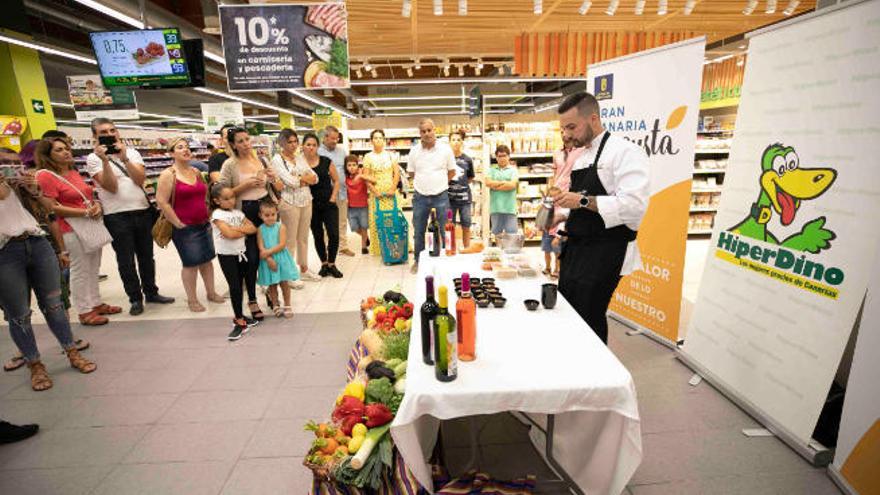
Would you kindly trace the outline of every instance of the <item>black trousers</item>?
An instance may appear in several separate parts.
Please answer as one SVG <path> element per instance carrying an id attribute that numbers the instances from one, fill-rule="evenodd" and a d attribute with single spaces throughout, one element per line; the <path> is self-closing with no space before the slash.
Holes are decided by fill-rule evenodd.
<path id="1" fill-rule="evenodd" d="M 247 291 L 249 302 L 257 302 L 256 289 L 257 276 L 259 265 L 259 251 L 256 233 L 245 237 L 247 264 L 247 270 L 245 273 L 245 287 Z M 255 227 L 258 227 L 263 223 L 259 216 L 259 207 L 260 201 L 256 200 L 247 200 L 242 202 L 242 211 L 248 220 L 252 222 Z"/>
<path id="2" fill-rule="evenodd" d="M 322 263 L 327 263 L 334 264 L 336 259 L 339 246 L 339 216 L 337 204 L 329 202 L 322 204 L 318 201 L 314 201 L 310 226 L 314 241 L 316 250 Z M 328 241 L 325 244 L 325 228 Z"/>
<path id="3" fill-rule="evenodd" d="M 238 255 L 218 255 L 219 264 L 229 287 L 230 300 L 235 318 L 239 319 L 244 317 L 243 310 L 243 288 L 246 276 L 249 269 L 249 263 L 245 260 L 240 260 Z"/>
<path id="4" fill-rule="evenodd" d="M 561 262 L 559 282 L 559 290 L 582 318 L 606 345 L 608 340 L 608 326 L 606 314 L 608 306 L 621 278 L 620 273 L 626 253 L 628 241 L 622 240 L 579 242 L 569 239 L 565 244 L 560 258 Z"/>
<path id="5" fill-rule="evenodd" d="M 153 245 L 152 230 L 154 218 L 152 208 L 110 214 L 103 216 L 104 224 L 112 237 L 112 246 L 115 252 L 119 273 L 130 302 L 142 301 L 144 297 L 154 296 L 159 292 L 155 280 L 155 264 L 153 256 Z"/>

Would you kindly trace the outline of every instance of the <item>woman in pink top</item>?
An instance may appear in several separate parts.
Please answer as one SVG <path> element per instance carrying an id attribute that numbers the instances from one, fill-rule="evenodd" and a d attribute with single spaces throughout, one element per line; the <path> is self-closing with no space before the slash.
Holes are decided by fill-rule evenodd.
<path id="1" fill-rule="evenodd" d="M 101 204 L 93 200 L 93 189 L 87 185 L 74 166 L 73 156 L 68 142 L 61 138 L 52 138 L 39 141 L 35 150 L 35 154 L 38 170 L 36 177 L 44 196 L 53 201 L 52 209 L 57 217 L 57 222 L 62 233 L 65 245 L 69 251 L 71 278 L 70 282 L 72 303 L 78 313 L 80 323 L 84 325 L 103 325 L 109 321 L 104 315 L 121 313 L 122 308 L 102 303 L 99 288 L 99 270 L 101 262 L 101 249 L 87 252 L 77 236 L 65 218 L 74 217 L 101 218 L 102 213 Z M 90 200 L 87 205 L 84 198 Z"/>
<path id="2" fill-rule="evenodd" d="M 202 312 L 207 309 L 198 301 L 196 288 L 198 274 L 201 273 L 209 302 L 221 303 L 225 300 L 215 292 L 212 260 L 215 256 L 206 200 L 208 191 L 207 186 L 199 171 L 191 166 L 192 155 L 188 141 L 184 138 L 176 138 L 170 142 L 169 149 L 175 164 L 161 172 L 158 182 L 156 199 L 165 216 L 174 226 L 172 240 L 179 254 L 183 266 L 181 275 L 187 298 L 189 309 L 194 312 Z"/>
<path id="3" fill-rule="evenodd" d="M 561 190 L 568 191 L 571 183 L 571 173 L 574 165 L 586 148 L 575 148 L 570 141 L 563 136 L 563 149 L 553 154 L 554 175 L 550 185 Z M 558 227 L 554 227 L 542 234 L 542 249 L 545 259 L 545 268 L 543 273 L 553 279 L 558 278 L 560 263 L 559 255 L 562 250 L 556 234 Z M 555 255 L 555 260 L 551 260 L 551 255 Z"/>

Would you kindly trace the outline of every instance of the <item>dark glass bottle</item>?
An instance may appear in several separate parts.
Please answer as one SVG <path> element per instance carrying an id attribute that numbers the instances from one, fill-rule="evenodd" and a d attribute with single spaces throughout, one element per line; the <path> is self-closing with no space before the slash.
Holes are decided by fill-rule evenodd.
<path id="1" fill-rule="evenodd" d="M 427 276 L 425 280 L 426 284 L 426 299 L 420 309 L 422 352 L 424 364 L 430 365 L 434 365 L 434 331 L 433 327 L 434 323 L 434 319 L 438 311 L 438 306 L 434 296 L 434 281 L 433 276 Z"/>

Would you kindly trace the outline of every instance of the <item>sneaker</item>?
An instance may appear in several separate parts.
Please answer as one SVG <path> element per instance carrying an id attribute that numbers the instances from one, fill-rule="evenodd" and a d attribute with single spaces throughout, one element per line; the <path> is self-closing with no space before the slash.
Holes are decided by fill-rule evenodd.
<path id="1" fill-rule="evenodd" d="M 328 268 L 328 274 L 334 277 L 335 278 L 341 278 L 344 276 L 343 275 L 338 269 L 335 265 L 330 265 Z"/>
<path id="2" fill-rule="evenodd" d="M 366 248 L 362 248 L 361 253 L 361 254 L 366 255 L 370 254 L 369 253 L 369 249 L 365 247 Z"/>
<path id="3" fill-rule="evenodd" d="M 243 334 L 246 333 L 249 328 L 246 321 L 240 320 L 234 320 L 234 325 L 233 329 L 227 337 L 228 341 L 236 341 L 242 338 Z"/>
<path id="4" fill-rule="evenodd" d="M 321 277 L 310 271 L 305 271 L 303 272 L 302 272 L 300 277 L 301 281 L 303 281 L 316 282 L 321 280 Z"/>
<path id="5" fill-rule="evenodd" d="M 30 437 L 36 434 L 39 430 L 39 426 L 35 424 L 23 425 L 20 426 L 11 424 L 4 421 L 0 421 L 0 444 L 14 443 Z"/>
<path id="6" fill-rule="evenodd" d="M 411 267 L 410 272 L 413 274 L 417 274 L 418 272 L 418 263 L 413 263 Z"/>
<path id="7" fill-rule="evenodd" d="M 260 323 L 259 321 L 251 318 L 245 317 L 244 316 L 244 320 L 246 324 L 248 329 L 252 328 L 256 326 Z"/>
<path id="8" fill-rule="evenodd" d="M 303 281 L 301 280 L 297 280 L 289 283 L 290 287 L 295 290 L 299 290 L 303 289 L 305 285 Z"/>
<path id="9" fill-rule="evenodd" d="M 322 267 L 319 272 L 318 275 L 321 277 L 326 277 L 330 275 L 329 269 L 328 265 L 322 265 Z"/>

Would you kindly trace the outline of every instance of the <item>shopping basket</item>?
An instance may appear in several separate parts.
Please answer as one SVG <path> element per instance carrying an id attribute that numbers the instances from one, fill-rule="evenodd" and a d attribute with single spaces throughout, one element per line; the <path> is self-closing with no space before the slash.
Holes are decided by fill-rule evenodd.
<path id="1" fill-rule="evenodd" d="M 375 199 L 375 207 L 378 237 L 383 263 L 388 264 L 396 264 L 405 263 L 408 258 L 408 224 L 402 212 L 398 207 L 396 195 L 394 196 L 392 209 L 382 209 L 380 199 Z"/>

